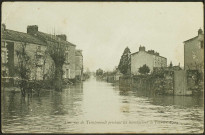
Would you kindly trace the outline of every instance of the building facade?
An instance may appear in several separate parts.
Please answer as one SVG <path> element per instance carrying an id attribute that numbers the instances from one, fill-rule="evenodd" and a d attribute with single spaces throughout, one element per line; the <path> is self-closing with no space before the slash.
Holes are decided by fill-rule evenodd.
<path id="1" fill-rule="evenodd" d="M 30 64 L 29 65 L 30 73 L 30 79 L 35 80 L 43 80 L 43 74 L 44 66 L 43 59 L 45 55 L 46 43 L 34 37 L 27 34 L 28 33 L 19 32 L 7 29 L 5 25 L 2 25 L 2 36 L 1 41 L 2 47 L 1 51 L 3 52 L 2 55 L 2 67 L 3 77 L 8 78 L 9 78 L 9 83 L 10 81 L 13 85 L 14 79 L 14 78 L 18 78 L 18 72 L 17 68 L 20 63 L 22 59 L 20 58 L 21 56 L 22 50 L 24 49 L 29 59 Z"/>
<path id="2" fill-rule="evenodd" d="M 28 26 L 27 29 L 27 33 L 44 41 L 48 45 L 58 45 L 56 44 L 64 45 L 66 49 L 65 52 L 65 62 L 63 66 L 63 73 L 64 71 L 63 77 L 69 79 L 74 79 L 76 75 L 75 74 L 75 69 L 76 71 L 75 64 L 75 51 L 76 45 L 73 44 L 67 41 L 67 39 L 66 35 L 53 35 L 45 33 L 38 31 L 38 26 L 34 25 L 32 26 Z"/>
<path id="3" fill-rule="evenodd" d="M 184 69 L 187 70 L 198 70 L 200 71 L 204 69 L 204 35 L 202 29 L 199 29 L 198 31 L 198 35 L 195 37 L 188 40 L 184 41 Z"/>
<path id="4" fill-rule="evenodd" d="M 139 74 L 138 69 L 139 71 L 139 68 L 146 64 L 149 67 L 150 71 L 151 72 L 152 72 L 154 67 L 166 67 L 167 65 L 167 60 L 166 58 L 159 55 L 159 53 L 155 52 L 154 50 L 150 50 L 146 51 L 145 48 L 146 47 L 141 46 L 139 47 L 139 51 L 131 54 L 131 72 L 134 76 L 135 75 Z"/>
<path id="5" fill-rule="evenodd" d="M 30 80 L 42 80 L 50 78 L 54 73 L 55 64 L 49 54 L 48 50 L 48 46 L 51 45 L 55 45 L 57 44 L 64 45 L 66 49 L 65 52 L 65 62 L 63 66 L 63 71 L 64 73 L 63 78 L 75 79 L 76 75 L 76 71 L 80 70 L 76 67 L 76 45 L 73 44 L 67 41 L 66 36 L 67 35 L 53 35 L 45 33 L 38 31 L 38 26 L 34 25 L 30 26 L 27 27 L 27 33 L 20 32 L 7 29 L 5 25 L 3 23 L 1 30 L 2 30 L 1 37 L 1 50 L 2 54 L 1 55 L 2 71 L 3 79 L 4 77 L 6 82 L 12 82 L 15 77 L 18 78 L 18 73 L 17 75 L 16 68 L 18 67 L 20 60 L 20 55 L 19 55 L 24 49 L 29 58 L 30 62 L 28 68 L 31 70 L 30 75 Z M 82 58 L 82 54 L 81 52 L 81 56 Z"/>
<path id="6" fill-rule="evenodd" d="M 75 72 L 77 78 L 78 76 L 78 79 L 81 75 L 82 77 L 83 71 L 83 59 L 82 50 L 76 50 L 75 53 L 75 65 L 76 71 Z"/>

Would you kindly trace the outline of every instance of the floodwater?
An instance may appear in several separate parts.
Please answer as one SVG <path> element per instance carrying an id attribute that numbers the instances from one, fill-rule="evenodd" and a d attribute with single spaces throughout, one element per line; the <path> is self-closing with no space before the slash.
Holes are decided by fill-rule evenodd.
<path id="1" fill-rule="evenodd" d="M 162 96 L 150 94 L 149 92 L 141 92 L 127 88 L 121 88 L 117 85 L 101 81 L 97 81 L 93 76 L 90 79 L 80 84 L 66 88 L 62 92 L 48 91 L 42 92 L 40 96 L 33 95 L 33 98 L 22 98 L 19 92 L 3 91 L 2 94 L 2 131 L 5 133 L 121 133 L 197 133 L 202 133 L 204 129 L 204 110 L 203 97 L 177 96 Z"/>

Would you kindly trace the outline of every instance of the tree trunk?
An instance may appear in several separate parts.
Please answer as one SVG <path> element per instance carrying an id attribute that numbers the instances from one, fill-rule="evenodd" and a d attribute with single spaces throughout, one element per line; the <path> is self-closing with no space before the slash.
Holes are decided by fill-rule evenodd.
<path id="1" fill-rule="evenodd" d="M 54 86 L 56 91 L 62 91 L 62 74 L 63 76 L 62 66 L 57 66 L 55 70 L 55 75 Z"/>

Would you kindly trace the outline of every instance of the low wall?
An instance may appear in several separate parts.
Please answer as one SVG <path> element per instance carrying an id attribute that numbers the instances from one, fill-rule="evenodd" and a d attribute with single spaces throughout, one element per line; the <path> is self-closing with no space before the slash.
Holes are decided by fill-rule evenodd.
<path id="1" fill-rule="evenodd" d="M 124 76 L 120 77 L 119 81 L 119 85 L 122 87 L 131 87 L 137 90 L 140 90 L 154 92 L 155 94 L 174 95 L 189 95 L 198 94 L 203 92 L 203 82 L 200 78 L 199 80 L 199 74 L 194 71 L 188 71 L 180 70 L 178 71 L 162 71 L 148 75 L 139 75 L 130 77 L 126 76 L 127 77 Z"/>

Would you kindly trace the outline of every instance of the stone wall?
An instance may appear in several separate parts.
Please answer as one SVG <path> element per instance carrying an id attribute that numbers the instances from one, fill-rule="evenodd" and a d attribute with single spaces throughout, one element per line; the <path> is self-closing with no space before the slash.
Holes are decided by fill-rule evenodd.
<path id="1" fill-rule="evenodd" d="M 204 86 L 203 73 L 199 72 L 197 71 L 199 70 L 187 70 L 187 75 L 186 73 L 187 77 L 187 89 L 191 91 L 193 91 L 191 92 L 195 95 L 196 94 L 203 94 L 204 90 Z"/>
<path id="2" fill-rule="evenodd" d="M 126 77 L 124 76 L 120 77 L 119 85 L 122 86 L 127 87 L 131 87 L 135 90 L 137 90 L 148 91 L 156 94 L 173 95 L 192 95 L 201 94 L 204 92 L 203 83 L 203 74 L 197 71 L 189 71 L 181 70 L 177 71 L 167 70 L 160 70 L 162 71 L 155 72 L 149 75 L 137 75 L 130 77 Z"/>

